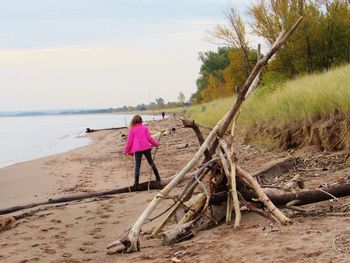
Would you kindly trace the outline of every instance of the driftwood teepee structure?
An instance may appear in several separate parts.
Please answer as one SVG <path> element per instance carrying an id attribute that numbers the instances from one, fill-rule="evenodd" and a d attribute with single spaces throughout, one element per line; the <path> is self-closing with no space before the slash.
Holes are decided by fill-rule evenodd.
<path id="1" fill-rule="evenodd" d="M 111 243 L 107 248 L 110 249 L 109 253 L 116 252 L 134 252 L 140 250 L 139 235 L 143 225 L 162 199 L 167 198 L 174 187 L 199 163 L 199 168 L 195 173 L 178 198 L 176 203 L 161 224 L 153 230 L 153 235 L 158 235 L 165 225 L 180 207 L 186 207 L 187 212 L 173 229 L 163 234 L 167 243 L 171 243 L 191 234 L 194 229 L 202 227 L 221 219 L 219 215 L 225 214 L 227 223 L 231 221 L 232 209 L 235 213 L 235 227 L 239 226 L 241 217 L 240 210 L 240 203 L 262 215 L 282 224 L 287 224 L 291 221 L 278 209 L 264 192 L 256 180 L 248 173 L 242 169 L 236 164 L 233 146 L 229 146 L 223 139 L 230 124 L 235 118 L 242 104 L 258 85 L 261 72 L 270 59 L 290 37 L 302 21 L 301 16 L 288 32 L 282 32 L 273 45 L 263 57 L 259 58 L 243 87 L 237 88 L 232 107 L 216 125 L 205 139 L 198 131 L 196 133 L 202 145 L 190 161 L 175 176 L 153 199 L 125 236 Z M 224 213 L 220 211 L 209 211 L 209 206 L 223 193 L 227 201 Z M 250 196 L 257 198 L 267 208 L 266 212 L 252 205 L 245 199 Z M 199 185 L 203 191 L 197 195 L 192 197 L 193 191 Z M 230 136 L 232 141 L 234 134 L 234 125 L 233 123 Z M 207 178 L 208 173 L 210 178 Z"/>

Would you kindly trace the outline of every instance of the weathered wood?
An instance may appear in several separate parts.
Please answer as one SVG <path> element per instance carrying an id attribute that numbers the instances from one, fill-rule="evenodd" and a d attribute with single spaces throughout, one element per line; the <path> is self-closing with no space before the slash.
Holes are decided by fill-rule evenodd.
<path id="1" fill-rule="evenodd" d="M 193 157 L 177 175 L 174 178 L 171 182 L 160 191 L 153 199 L 135 223 L 129 232 L 128 239 L 130 241 L 130 245 L 127 250 L 127 252 L 133 252 L 138 251 L 137 246 L 139 238 L 139 234 L 142 226 L 146 220 L 161 201 L 165 197 L 171 192 L 171 191 L 182 179 L 198 162 L 201 158 L 204 152 L 208 147 L 210 142 L 216 137 L 219 128 L 218 124 L 212 131 L 209 135 L 206 140 L 199 149 Z"/>
<path id="2" fill-rule="evenodd" d="M 219 151 L 219 154 L 221 161 L 223 169 L 227 178 L 227 200 L 226 219 L 226 224 L 231 224 L 232 212 L 233 205 L 231 201 L 232 199 L 230 177 L 230 172 L 228 168 L 228 164 L 226 159 L 223 153 Z"/>
<path id="3" fill-rule="evenodd" d="M 183 117 L 182 119 L 181 117 L 182 124 L 183 122 L 184 127 L 188 128 L 192 128 L 194 131 L 196 135 L 200 145 L 202 145 L 204 142 L 204 138 L 201 131 L 200 130 L 198 125 L 194 120 L 190 120 Z M 207 148 L 204 152 L 205 157 L 206 161 L 209 161 L 212 157 L 212 156 Z"/>
<path id="4" fill-rule="evenodd" d="M 89 133 L 101 131 L 112 130 L 113 130 L 127 129 L 127 128 L 125 125 L 124 127 L 108 128 L 98 129 L 94 129 L 86 128 L 86 129 L 85 133 Z"/>
<path id="5" fill-rule="evenodd" d="M 74 201 L 103 196 L 132 192 L 143 191 L 147 191 L 149 182 L 143 182 L 145 183 L 140 183 L 138 187 L 135 187 L 134 185 L 127 187 L 110 190 L 98 192 L 93 192 L 64 196 L 55 198 L 51 198 L 46 201 L 17 206 L 6 208 L 0 210 L 0 215 L 7 214 L 26 209 L 28 209 L 43 205 L 47 205 Z M 151 181 L 150 185 L 150 189 L 162 189 L 169 181 L 169 179 L 165 179 L 160 182 L 156 181 Z"/>
<path id="6" fill-rule="evenodd" d="M 298 200 L 299 201 L 292 205 L 299 206 L 323 201 L 333 199 L 332 195 L 337 198 L 346 196 L 350 196 L 350 184 L 344 184 L 342 185 L 336 185 L 322 188 L 318 189 L 305 190 L 293 193 L 289 192 L 281 193 L 274 192 L 270 192 L 268 195 L 271 200 L 274 204 L 278 206 L 282 206 L 294 200 Z"/>
<path id="7" fill-rule="evenodd" d="M 266 194 L 265 194 L 260 186 L 256 180 L 248 173 L 242 169 L 238 166 L 237 167 L 237 172 L 238 176 L 245 178 L 253 187 L 253 189 L 256 193 L 258 195 L 259 199 L 273 215 L 277 218 L 279 222 L 283 224 L 287 224 L 291 222 L 289 218 L 288 218 L 279 210 L 278 209 Z"/>
<path id="8" fill-rule="evenodd" d="M 11 227 L 11 224 L 17 220 L 14 217 L 10 216 L 0 216 L 0 232 L 5 230 Z"/>
<path id="9" fill-rule="evenodd" d="M 201 167 L 192 177 L 178 198 L 178 202 L 176 204 L 158 226 L 154 228 L 151 235 L 154 237 L 158 234 L 182 204 L 180 203 L 186 201 L 192 193 L 195 188 L 198 184 L 198 182 L 195 178 L 199 180 L 201 180 L 207 173 L 210 166 L 215 163 L 218 159 L 214 158 Z"/>
<path id="10" fill-rule="evenodd" d="M 185 215 L 178 223 L 178 225 L 182 225 L 189 222 L 190 221 L 196 216 L 203 207 L 205 205 L 206 199 L 206 195 L 203 193 L 201 193 L 196 196 L 196 198 L 195 202 L 190 208 L 190 209 Z"/>
<path id="11" fill-rule="evenodd" d="M 236 182 L 236 167 L 234 159 L 233 145 L 231 146 L 231 151 L 228 150 L 228 146 L 226 144 L 223 140 L 220 140 L 220 145 L 227 157 L 231 159 L 230 164 L 231 171 L 228 175 L 228 188 L 229 192 L 228 194 L 228 198 L 231 198 L 230 203 L 231 201 L 235 211 L 235 220 L 234 227 L 236 228 L 240 226 L 241 216 L 240 208 L 237 191 Z M 231 134 L 231 140 L 233 140 L 233 135 L 234 126 L 233 126 Z"/>
<path id="12" fill-rule="evenodd" d="M 275 205 L 283 207 L 290 203 L 293 206 L 298 206 L 310 204 L 324 201 L 332 199 L 341 197 L 350 196 L 350 183 L 346 184 L 342 184 L 334 185 L 327 187 L 316 189 L 309 189 L 296 192 L 286 192 L 286 191 L 268 188 L 263 188 L 262 190 Z M 254 191 L 248 190 L 242 187 L 238 187 L 238 192 L 242 195 L 245 200 L 256 203 L 260 203 L 258 195 Z M 213 204 L 218 204 L 226 201 L 227 197 L 227 192 L 224 192 L 213 197 L 210 203 Z"/>
<path id="13" fill-rule="evenodd" d="M 171 245 L 186 239 L 193 237 L 195 233 L 193 229 L 193 221 L 180 225 L 177 225 L 173 228 L 163 233 L 162 234 L 161 236 L 163 240 L 163 244 L 167 245 Z"/>
<path id="14" fill-rule="evenodd" d="M 301 182 L 300 178 L 301 178 L 300 174 L 295 175 L 289 182 L 288 182 L 282 186 L 282 189 L 286 191 L 290 191 L 297 188 L 299 184 L 299 182 Z"/>
<path id="15" fill-rule="evenodd" d="M 128 239 L 131 245 L 127 248 L 127 252 L 139 251 L 137 245 L 139 241 L 139 236 L 141 228 L 144 223 L 163 198 L 167 196 L 171 191 L 190 170 L 197 164 L 201 157 L 208 148 L 211 147 L 211 153 L 215 152 L 218 144 L 218 140 L 217 137 L 221 138 L 226 131 L 230 123 L 239 109 L 241 105 L 246 98 L 246 94 L 256 78 L 268 61 L 288 39 L 300 23 L 303 17 L 300 17 L 287 34 L 282 33 L 278 39 L 264 57 L 258 61 L 244 85 L 242 89 L 236 96 L 234 104 L 224 117 L 218 122 L 193 157 L 168 185 L 164 188 L 156 195 L 131 228 L 129 232 Z"/>
<path id="16" fill-rule="evenodd" d="M 289 156 L 287 157 L 283 157 L 276 159 L 273 160 L 262 165 L 260 169 L 256 171 L 251 174 L 253 177 L 257 178 L 258 181 L 264 179 L 268 181 L 294 168 L 295 166 L 296 160 L 293 156 Z"/>
<path id="17" fill-rule="evenodd" d="M 266 218 L 275 223 L 279 223 L 278 221 L 272 214 L 257 208 L 257 207 L 254 206 L 254 204 L 247 202 L 239 192 L 238 193 L 239 199 L 244 206 L 249 210 L 256 213 L 261 216 Z"/>

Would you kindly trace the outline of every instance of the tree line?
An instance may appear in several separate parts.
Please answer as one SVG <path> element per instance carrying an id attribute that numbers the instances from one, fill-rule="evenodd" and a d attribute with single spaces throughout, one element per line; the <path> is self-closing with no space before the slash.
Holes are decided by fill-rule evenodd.
<path id="1" fill-rule="evenodd" d="M 259 0 L 247 8 L 249 19 L 245 22 L 235 8 L 229 8 L 226 12 L 227 24 L 215 27 L 210 33 L 210 39 L 221 45 L 217 51 L 199 52 L 199 59 L 202 63 L 196 84 L 197 90 L 191 97 L 192 104 L 206 102 L 214 99 L 231 95 L 234 88 L 240 86 L 248 76 L 260 53 L 258 48 L 252 48 L 248 40 L 247 30 L 260 37 L 270 45 L 276 40 L 281 32 L 289 29 L 299 16 L 304 16 L 303 23 L 287 44 L 273 59 L 263 74 L 261 82 L 267 84 L 284 81 L 293 78 L 297 75 L 330 69 L 332 67 L 343 64 L 350 63 L 350 5 L 347 0 Z"/>
<path id="2" fill-rule="evenodd" d="M 135 106 L 128 106 L 124 105 L 123 107 L 115 108 L 112 110 L 115 112 L 119 112 L 138 111 L 155 110 L 159 110 L 175 108 L 187 106 L 191 105 L 190 104 L 189 102 L 186 102 L 186 98 L 183 92 L 179 92 L 178 99 L 177 101 L 171 101 L 165 102 L 165 100 L 164 99 L 160 97 L 155 99 L 155 101 L 151 102 L 148 104 L 142 103 Z"/>

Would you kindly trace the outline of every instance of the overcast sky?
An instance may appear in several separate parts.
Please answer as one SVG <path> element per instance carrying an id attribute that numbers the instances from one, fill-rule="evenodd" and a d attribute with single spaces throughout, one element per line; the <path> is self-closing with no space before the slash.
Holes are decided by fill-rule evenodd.
<path id="1" fill-rule="evenodd" d="M 0 111 L 17 110 L 117 107 L 149 102 L 161 97 L 168 101 L 175 101 L 180 91 L 184 93 L 187 99 L 196 89 L 195 82 L 198 75 L 200 65 L 198 58 L 198 51 L 216 50 L 216 46 L 205 41 L 206 31 L 225 21 L 223 12 L 231 3 L 243 12 L 250 0 L 241 1 L 199 0 L 0 0 Z"/>

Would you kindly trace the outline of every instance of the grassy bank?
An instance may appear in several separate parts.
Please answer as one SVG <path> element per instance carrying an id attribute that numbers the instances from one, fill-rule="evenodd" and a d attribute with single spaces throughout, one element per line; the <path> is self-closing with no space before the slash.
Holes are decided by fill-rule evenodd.
<path id="1" fill-rule="evenodd" d="M 308 75 L 286 83 L 281 88 L 277 89 L 273 92 L 267 93 L 259 92 L 250 98 L 244 105 L 238 123 L 247 129 L 247 139 L 258 138 L 272 139 L 276 142 L 274 145 L 285 148 L 312 144 L 320 146 L 321 149 L 339 149 L 350 148 L 350 64 L 324 73 Z M 191 117 L 200 123 L 210 125 L 214 125 L 223 115 L 228 109 L 232 102 L 231 98 L 224 99 L 213 101 L 205 105 L 206 109 L 203 113 L 201 104 L 190 108 L 188 112 Z"/>

